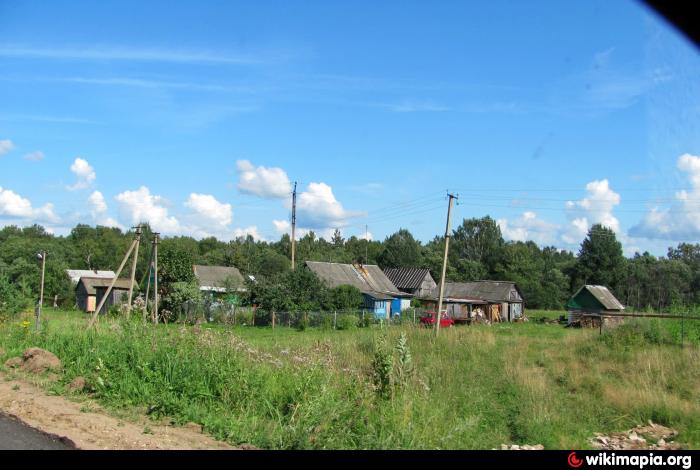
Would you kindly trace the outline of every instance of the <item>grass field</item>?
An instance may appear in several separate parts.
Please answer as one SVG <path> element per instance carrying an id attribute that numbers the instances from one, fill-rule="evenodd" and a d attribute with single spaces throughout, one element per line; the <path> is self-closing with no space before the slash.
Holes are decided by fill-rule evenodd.
<path id="1" fill-rule="evenodd" d="M 50 386 L 54 393 L 66 394 L 65 385 L 78 375 L 88 379 L 89 391 L 101 404 L 119 414 L 149 414 L 154 420 L 167 418 L 182 424 L 191 421 L 203 424 L 205 432 L 234 444 L 247 442 L 263 448 L 432 448 L 498 448 L 502 443 L 542 444 L 547 448 L 586 448 L 593 433 L 625 430 L 650 419 L 680 430 L 679 442 L 700 449 L 700 323 L 687 321 L 683 326 L 686 347 L 680 348 L 680 321 L 642 320 L 604 331 L 564 328 L 560 325 L 535 322 L 457 327 L 443 330 L 436 340 L 430 330 L 408 326 L 360 328 L 340 331 L 317 329 L 302 331 L 287 328 L 160 325 L 146 326 L 136 321 L 102 319 L 96 331 L 87 331 L 83 313 L 47 311 L 43 333 L 37 334 L 19 319 L 0 324 L 0 346 L 6 351 L 2 361 L 34 345 L 55 352 L 65 364 L 60 382 Z M 542 316 L 557 318 L 564 312 L 544 312 Z"/>

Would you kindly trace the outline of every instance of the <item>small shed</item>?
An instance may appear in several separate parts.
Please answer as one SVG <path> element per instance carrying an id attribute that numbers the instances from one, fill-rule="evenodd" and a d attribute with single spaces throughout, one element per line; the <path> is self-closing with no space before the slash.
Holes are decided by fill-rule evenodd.
<path id="1" fill-rule="evenodd" d="M 104 270 L 93 270 L 71 269 L 67 269 L 66 273 L 74 286 L 78 283 L 81 277 L 102 278 L 112 279 L 117 276 L 114 271 Z"/>
<path id="2" fill-rule="evenodd" d="M 592 314 L 619 313 L 623 312 L 625 308 L 622 304 L 609 290 L 606 286 L 594 285 L 584 285 L 571 297 L 567 303 L 568 319 L 569 324 L 581 322 L 585 314 Z"/>
<path id="3" fill-rule="evenodd" d="M 76 287 L 76 299 L 78 308 L 86 312 L 93 313 L 112 282 L 114 278 L 107 278 L 101 277 L 97 278 L 91 277 L 81 277 Z M 128 293 L 130 280 L 121 278 L 116 281 L 109 298 L 106 301 L 101 313 L 107 311 L 111 305 L 118 304 L 121 302 L 121 294 Z"/>
<path id="4" fill-rule="evenodd" d="M 378 317 L 388 319 L 399 312 L 392 309 L 392 304 L 395 299 L 410 299 L 413 295 L 399 291 L 379 267 L 375 265 L 347 264 L 310 261 L 305 261 L 305 266 L 313 272 L 332 289 L 341 285 L 351 285 L 357 288 L 362 293 L 364 301 L 364 307 L 372 311 Z"/>
<path id="5" fill-rule="evenodd" d="M 193 271 L 201 292 L 206 292 L 213 296 L 218 296 L 222 294 L 234 292 L 235 293 L 241 293 L 246 291 L 245 281 L 243 276 L 237 268 L 232 266 L 215 266 L 193 265 Z"/>

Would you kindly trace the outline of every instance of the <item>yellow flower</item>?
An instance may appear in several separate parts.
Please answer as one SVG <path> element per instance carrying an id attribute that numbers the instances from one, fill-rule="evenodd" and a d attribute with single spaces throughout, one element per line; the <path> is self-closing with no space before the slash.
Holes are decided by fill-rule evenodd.
<path id="1" fill-rule="evenodd" d="M 31 323 L 27 320 L 23 320 L 25 321 L 22 321 L 21 326 L 24 328 L 29 328 L 30 324 Z"/>

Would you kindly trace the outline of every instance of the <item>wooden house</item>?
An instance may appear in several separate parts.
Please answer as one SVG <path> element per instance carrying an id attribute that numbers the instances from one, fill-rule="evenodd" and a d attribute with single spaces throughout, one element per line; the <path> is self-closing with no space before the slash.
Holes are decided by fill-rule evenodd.
<path id="1" fill-rule="evenodd" d="M 207 293 L 213 297 L 219 297 L 227 293 L 237 301 L 240 293 L 246 292 L 246 287 L 244 278 L 238 269 L 232 266 L 215 266 L 193 265 L 193 271 L 201 292 Z"/>
<path id="2" fill-rule="evenodd" d="M 114 271 L 102 270 L 87 270 L 67 269 L 66 273 L 72 282 L 73 286 L 77 285 L 81 277 L 100 278 L 105 278 L 112 279 L 117 276 Z"/>
<path id="3" fill-rule="evenodd" d="M 399 290 L 412 295 L 417 298 L 429 297 L 433 291 L 438 287 L 427 268 L 403 268 L 389 268 L 383 269 L 384 273 Z M 410 298 L 395 299 L 391 309 L 394 311 L 401 311 L 410 307 Z"/>
<path id="4" fill-rule="evenodd" d="M 455 321 L 466 321 L 476 319 L 483 319 L 491 322 L 512 321 L 521 319 L 524 315 L 524 299 L 522 293 L 516 284 L 510 281 L 489 281 L 488 280 L 459 283 L 445 283 L 443 307 Z M 439 291 L 439 285 L 429 297 L 423 301 L 424 306 L 437 310 Z"/>
<path id="5" fill-rule="evenodd" d="M 410 299 L 412 295 L 401 291 L 395 286 L 378 266 L 374 265 L 347 264 L 306 261 L 305 266 L 313 272 L 331 288 L 343 285 L 350 285 L 355 287 L 362 293 L 364 301 L 364 308 L 370 310 L 378 317 L 388 319 L 400 312 L 392 311 L 392 304 L 395 299 Z"/>

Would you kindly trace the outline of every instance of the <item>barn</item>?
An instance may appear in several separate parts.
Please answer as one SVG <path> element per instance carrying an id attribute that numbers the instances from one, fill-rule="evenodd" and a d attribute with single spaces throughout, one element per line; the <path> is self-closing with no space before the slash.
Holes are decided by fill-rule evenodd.
<path id="1" fill-rule="evenodd" d="M 351 285 L 357 288 L 363 295 L 365 308 L 373 312 L 377 317 L 388 319 L 399 312 L 392 310 L 392 304 L 395 299 L 410 299 L 412 295 L 401 291 L 395 286 L 378 266 L 374 265 L 348 264 L 306 261 L 305 266 L 313 272 L 332 289 L 341 285 Z"/>
<path id="2" fill-rule="evenodd" d="M 108 278 L 100 277 L 81 277 L 76 287 L 76 301 L 79 309 L 89 313 L 94 312 L 113 280 Z M 130 281 L 129 279 L 119 278 L 116 282 L 109 297 L 106 301 L 101 313 L 108 311 L 109 307 L 112 305 L 121 303 L 122 294 L 128 293 Z"/>

